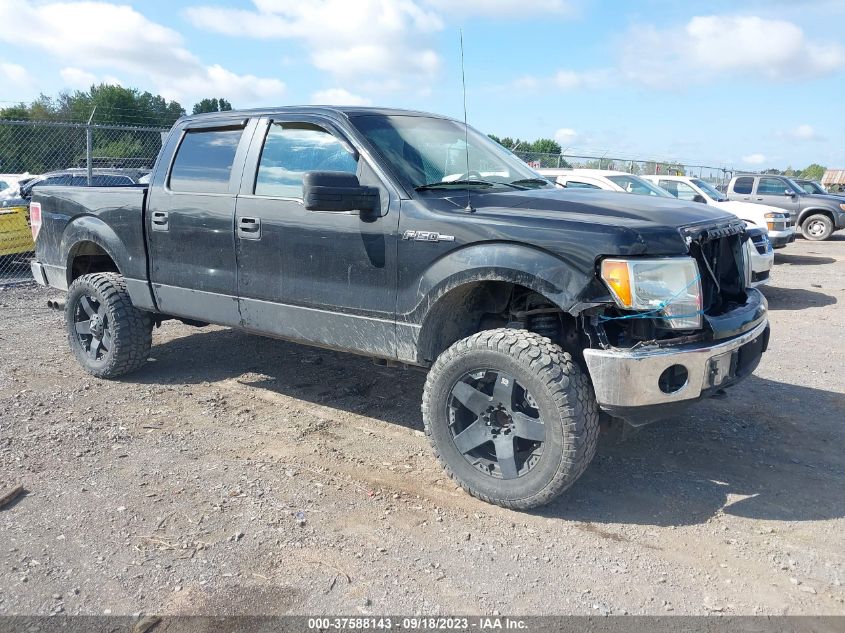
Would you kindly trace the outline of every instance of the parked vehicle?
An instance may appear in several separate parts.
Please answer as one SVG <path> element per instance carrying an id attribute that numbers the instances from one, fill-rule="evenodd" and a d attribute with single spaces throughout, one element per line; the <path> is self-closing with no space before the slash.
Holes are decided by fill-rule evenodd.
<path id="1" fill-rule="evenodd" d="M 31 230 L 29 202 L 34 190 L 41 186 L 63 185 L 68 186 L 87 186 L 87 170 L 70 169 L 50 173 L 27 179 L 21 179 L 19 190 L 14 196 L 0 200 L 0 256 L 28 253 L 34 250 L 33 234 Z M 98 169 L 93 171 L 92 186 L 124 186 L 136 184 L 145 171 L 127 170 Z"/>
<path id="2" fill-rule="evenodd" d="M 794 225 L 800 228 L 803 236 L 809 240 L 827 240 L 835 231 L 845 227 L 845 197 L 807 194 L 799 185 L 787 177 L 771 175 L 740 175 L 732 178 L 728 185 L 726 194 L 729 199 L 777 207 L 789 212 Z"/>
<path id="3" fill-rule="evenodd" d="M 793 178 L 792 180 L 801 186 L 804 191 L 809 194 L 828 195 L 831 193 L 819 182 L 817 181 L 806 179 Z"/>
<path id="4" fill-rule="evenodd" d="M 747 286 L 755 288 L 766 285 L 770 282 L 771 271 L 774 265 L 774 252 L 765 228 L 753 227 L 747 229 L 749 239 L 745 242 L 746 254 L 750 262 L 746 280 Z"/>
<path id="5" fill-rule="evenodd" d="M 190 324 L 214 323 L 321 347 L 367 355 L 386 363 L 428 368 L 421 408 L 426 432 L 446 471 L 474 496 L 511 508 L 530 508 L 550 501 L 580 477 L 595 453 L 600 410 L 639 425 L 669 415 L 748 376 L 758 364 L 769 338 L 766 299 L 746 284 L 745 225 L 730 214 L 660 196 L 632 196 L 558 189 L 481 133 L 449 118 L 396 109 L 310 107 L 200 114 L 180 119 L 166 138 L 148 186 L 107 188 L 38 187 L 32 205 L 33 225 L 38 235 L 32 271 L 39 283 L 67 292 L 64 310 L 69 346 L 80 365 L 92 375 L 108 379 L 142 368 L 150 351 L 153 325 L 174 317 Z"/>
<path id="6" fill-rule="evenodd" d="M 537 172 L 555 182 L 562 187 L 569 188 L 598 189 L 609 191 L 623 192 L 660 197 L 670 197 L 669 194 L 640 177 L 626 172 L 611 170 L 585 169 L 550 169 L 539 169 Z"/>
<path id="7" fill-rule="evenodd" d="M 767 230 L 769 240 L 774 248 L 781 248 L 794 241 L 795 231 L 788 213 L 776 207 L 731 200 L 709 183 L 698 178 L 683 176 L 649 175 L 643 177 L 678 199 L 707 204 L 731 213 L 751 225 Z"/>

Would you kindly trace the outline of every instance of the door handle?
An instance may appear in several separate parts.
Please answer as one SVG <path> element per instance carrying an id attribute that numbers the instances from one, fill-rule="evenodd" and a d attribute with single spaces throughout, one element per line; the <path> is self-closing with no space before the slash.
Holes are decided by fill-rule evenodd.
<path id="1" fill-rule="evenodd" d="M 759 200 L 763 200 L 763 197 L 759 196 L 755 199 Z"/>
<path id="2" fill-rule="evenodd" d="M 250 217 L 238 217 L 237 230 L 238 236 L 242 239 L 251 239 L 255 240 L 260 239 L 261 231 L 261 223 L 260 218 Z"/>
<path id="3" fill-rule="evenodd" d="M 159 211 L 154 211 L 152 214 L 152 229 L 155 231 L 169 231 L 169 218 L 167 212 Z"/>

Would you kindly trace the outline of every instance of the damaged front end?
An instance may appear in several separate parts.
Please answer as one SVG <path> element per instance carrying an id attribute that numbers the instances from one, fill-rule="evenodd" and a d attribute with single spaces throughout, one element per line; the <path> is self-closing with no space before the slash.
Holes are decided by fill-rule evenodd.
<path id="1" fill-rule="evenodd" d="M 605 265 L 598 273 L 611 291 L 612 304 L 597 305 L 583 314 L 593 344 L 583 352 L 601 409 L 637 425 L 670 415 L 681 407 L 739 381 L 755 369 L 768 344 L 769 331 L 766 300 L 758 291 L 746 287 L 747 274 L 744 242 L 747 238 L 743 223 L 729 222 L 717 225 L 682 228 L 680 232 L 689 251 L 686 263 L 692 258 L 699 273 L 686 289 L 673 277 L 677 291 L 661 287 L 650 268 L 639 279 L 632 273 L 607 272 Z M 671 303 L 679 297 L 685 301 L 684 318 L 679 318 Z"/>

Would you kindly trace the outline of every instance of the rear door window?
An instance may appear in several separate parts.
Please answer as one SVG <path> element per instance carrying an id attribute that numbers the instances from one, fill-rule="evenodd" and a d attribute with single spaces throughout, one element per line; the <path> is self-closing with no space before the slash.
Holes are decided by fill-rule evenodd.
<path id="1" fill-rule="evenodd" d="M 751 194 L 753 185 L 753 177 L 741 177 L 737 178 L 734 184 L 733 191 L 738 194 Z"/>
<path id="2" fill-rule="evenodd" d="M 235 156 L 242 134 L 242 128 L 236 128 L 186 131 L 176 155 L 169 179 L 169 189 L 176 191 L 202 193 L 227 193 Z"/>

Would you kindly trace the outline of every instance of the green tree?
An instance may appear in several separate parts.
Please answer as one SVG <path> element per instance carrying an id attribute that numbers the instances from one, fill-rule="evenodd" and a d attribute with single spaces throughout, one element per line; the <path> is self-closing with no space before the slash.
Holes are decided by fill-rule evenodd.
<path id="1" fill-rule="evenodd" d="M 562 149 L 559 143 L 551 139 L 546 138 L 542 138 L 531 143 L 529 148 L 525 148 L 529 151 L 540 153 L 555 154 L 560 154 Z"/>
<path id="2" fill-rule="evenodd" d="M 800 172 L 800 177 L 805 179 L 812 180 L 820 181 L 822 178 L 826 170 L 825 166 L 819 164 L 813 163 Z"/>
<path id="3" fill-rule="evenodd" d="M 177 101 L 168 101 L 159 95 L 114 85 L 99 84 L 86 91 L 64 92 L 55 97 L 41 95 L 30 104 L 20 103 L 0 110 L 0 119 L 33 122 L 33 125 L 0 125 L 0 167 L 3 171 L 40 173 L 79 165 L 84 160 L 86 143 L 84 128 L 71 126 L 39 125 L 40 122 L 56 122 L 85 123 L 90 119 L 95 126 L 117 125 L 138 127 L 169 128 L 185 111 Z M 93 133 L 94 157 L 131 157 L 154 158 L 161 147 L 161 136 L 157 131 L 139 132 L 95 127 Z"/>
<path id="4" fill-rule="evenodd" d="M 192 114 L 196 114 L 214 112 L 231 111 L 232 107 L 230 102 L 223 98 L 204 98 L 193 106 Z"/>

